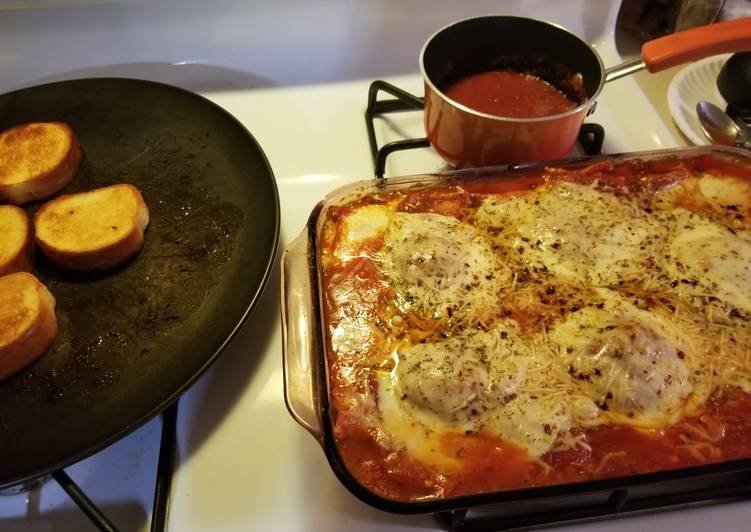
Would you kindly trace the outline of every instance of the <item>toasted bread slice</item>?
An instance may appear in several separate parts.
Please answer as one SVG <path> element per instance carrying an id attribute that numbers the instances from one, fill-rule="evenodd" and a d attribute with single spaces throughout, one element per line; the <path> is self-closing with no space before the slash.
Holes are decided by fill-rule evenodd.
<path id="1" fill-rule="evenodd" d="M 57 265 L 74 270 L 101 270 L 113 267 L 125 261 L 141 249 L 144 239 L 144 232 L 149 222 L 148 209 L 138 189 L 130 184 L 119 184 L 80 193 L 61 196 L 43 205 L 35 214 L 34 223 L 36 242 L 48 258 Z"/>
<path id="2" fill-rule="evenodd" d="M 59 122 L 26 123 L 0 132 L 0 199 L 15 204 L 21 204 L 30 201 L 45 198 L 57 192 L 70 182 L 75 175 L 81 159 L 81 150 L 72 130 L 67 124 Z"/>
<path id="3" fill-rule="evenodd" d="M 55 300 L 46 287 L 31 274 L 23 271 L 0 277 L 0 379 L 5 379 L 14 374 L 41 356 L 51 345 L 57 333 L 57 322 L 55 314 Z"/>
<path id="4" fill-rule="evenodd" d="M 21 208 L 10 205 L 0 205 L 0 276 L 20 271 L 29 271 L 31 267 L 31 253 L 33 246 L 32 227 L 27 215 Z"/>

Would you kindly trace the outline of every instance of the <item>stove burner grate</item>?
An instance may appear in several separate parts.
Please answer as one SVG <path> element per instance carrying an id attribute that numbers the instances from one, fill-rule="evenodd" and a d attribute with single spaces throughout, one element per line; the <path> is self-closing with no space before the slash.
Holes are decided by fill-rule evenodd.
<path id="1" fill-rule="evenodd" d="M 536 529 L 540 527 L 546 527 L 605 520 L 620 517 L 630 517 L 663 511 L 693 508 L 714 504 L 746 500 L 751 496 L 748 472 L 727 474 L 704 479 L 705 485 L 695 485 L 685 491 L 668 488 L 662 493 L 660 489 L 651 492 L 642 485 L 631 488 L 618 488 L 598 493 L 584 493 L 579 498 L 569 495 L 540 500 L 520 501 L 492 506 L 488 509 L 475 508 L 438 512 L 433 515 L 440 527 L 451 532 L 481 532 Z"/>
<path id="2" fill-rule="evenodd" d="M 166 528 L 167 512 L 174 464 L 177 412 L 178 404 L 176 401 L 162 413 L 162 428 L 150 528 L 151 532 L 163 532 Z M 36 488 L 47 480 L 51 476 L 98 529 L 105 532 L 115 532 L 119 530 L 64 470 L 60 469 L 48 475 L 30 482 L 26 482 L 21 485 L 3 490 L 6 494 L 12 494 Z"/>

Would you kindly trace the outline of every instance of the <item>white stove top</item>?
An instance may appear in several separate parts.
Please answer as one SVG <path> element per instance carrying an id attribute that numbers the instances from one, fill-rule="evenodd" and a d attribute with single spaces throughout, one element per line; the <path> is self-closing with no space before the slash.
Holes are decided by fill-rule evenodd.
<path id="1" fill-rule="evenodd" d="M 373 79 L 382 78 L 418 95 L 423 94 L 416 61 L 422 42 L 437 28 L 455 19 L 494 12 L 536 16 L 563 24 L 594 44 L 607 65 L 619 62 L 612 33 L 619 1 L 478 1 L 467 7 L 451 1 L 335 0 L 308 2 L 301 0 L 222 0 L 214 3 L 176 0 L 85 2 L 48 0 L 38 9 L 0 11 L 0 92 L 53 80 L 89 76 L 113 75 L 156 79 L 202 93 L 237 117 L 252 132 L 266 153 L 277 179 L 281 201 L 281 250 L 301 232 L 312 206 L 329 191 L 349 181 L 373 177 L 364 119 L 368 85 Z M 261 301 L 238 336 L 206 375 L 179 401 L 177 465 L 175 470 L 168 524 L 170 530 L 427 530 L 436 527 L 431 516 L 395 516 L 375 510 L 355 499 L 334 477 L 319 446 L 287 413 L 283 400 L 278 266 Z M 117 526 L 124 530 L 148 530 L 161 425 L 157 418 L 107 449 L 66 470 Z M 608 84 L 591 119 L 606 126 L 606 153 L 677 146 L 686 143 L 659 112 L 665 103 L 653 99 L 634 77 Z M 54 481 L 32 492 L 0 498 L 0 531 L 93 530 L 91 525 Z M 735 530 L 751 519 L 751 503 L 738 503 L 564 528 L 571 530 Z M 444 163 L 428 149 L 391 155 L 386 175 L 401 175 L 442 169 Z M 381 142 L 423 135 L 420 113 L 406 113 L 377 122 Z"/>

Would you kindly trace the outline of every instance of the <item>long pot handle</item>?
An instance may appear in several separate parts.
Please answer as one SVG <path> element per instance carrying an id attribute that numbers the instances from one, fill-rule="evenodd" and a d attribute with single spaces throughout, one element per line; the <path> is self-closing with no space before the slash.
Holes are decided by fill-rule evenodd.
<path id="1" fill-rule="evenodd" d="M 738 52 L 751 50 L 751 17 L 747 17 L 728 21 L 706 25 L 675 33 L 656 39 L 647 42 L 642 46 L 640 59 L 629 61 L 606 70 L 605 82 L 611 81 L 645 68 L 652 73 L 661 71 L 682 64 L 718 54 Z"/>
<path id="2" fill-rule="evenodd" d="M 320 358 L 324 354 L 320 352 L 318 306 L 315 300 L 309 255 L 310 238 L 307 225 L 302 234 L 287 247 L 282 257 L 282 280 L 281 284 L 284 387 L 286 405 L 293 418 L 305 428 L 323 445 L 322 400 L 322 384 Z"/>

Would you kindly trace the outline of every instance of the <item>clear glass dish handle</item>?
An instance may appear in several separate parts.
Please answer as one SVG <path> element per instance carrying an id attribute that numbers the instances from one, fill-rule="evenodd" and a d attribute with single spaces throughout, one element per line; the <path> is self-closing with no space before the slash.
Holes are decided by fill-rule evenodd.
<path id="1" fill-rule="evenodd" d="M 322 400 L 321 392 L 325 384 L 321 378 L 320 357 L 324 356 L 320 346 L 318 323 L 319 317 L 314 295 L 311 277 L 311 267 L 309 257 L 309 233 L 307 225 L 302 234 L 287 247 L 282 257 L 281 301 L 282 308 L 283 359 L 285 401 L 290 414 L 323 445 Z"/>

